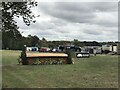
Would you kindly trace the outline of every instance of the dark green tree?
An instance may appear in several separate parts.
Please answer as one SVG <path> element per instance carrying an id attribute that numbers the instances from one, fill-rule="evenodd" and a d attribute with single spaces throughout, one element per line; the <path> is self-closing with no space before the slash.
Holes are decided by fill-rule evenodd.
<path id="1" fill-rule="evenodd" d="M 36 36 L 32 36 L 31 39 L 31 46 L 36 46 L 38 43 L 39 42 L 39 38 Z"/>
<path id="2" fill-rule="evenodd" d="M 2 2 L 2 34 L 3 48 L 8 48 L 6 47 L 10 48 L 9 44 L 10 45 L 11 43 L 11 46 L 15 46 L 12 44 L 16 42 L 14 41 L 18 41 L 16 39 L 23 37 L 22 36 L 20 32 L 18 30 L 19 26 L 18 28 L 17 23 L 14 18 L 17 17 L 19 18 L 21 16 L 23 19 L 24 23 L 28 26 L 33 22 L 33 23 L 37 22 L 35 20 L 35 14 L 34 16 L 31 10 L 31 8 L 37 6 L 37 2 L 36 2 L 33 0 L 29 0 L 26 2 Z"/>
<path id="3" fill-rule="evenodd" d="M 49 46 L 47 40 L 43 37 L 41 41 L 40 42 L 40 46 L 43 47 L 48 47 Z"/>
<path id="4" fill-rule="evenodd" d="M 79 43 L 78 39 L 74 39 L 73 44 L 76 46 L 80 46 L 80 41 Z"/>

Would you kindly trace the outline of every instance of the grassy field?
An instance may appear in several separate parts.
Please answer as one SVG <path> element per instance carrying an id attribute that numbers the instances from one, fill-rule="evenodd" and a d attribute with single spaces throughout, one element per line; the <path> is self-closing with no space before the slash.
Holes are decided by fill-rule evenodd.
<path id="1" fill-rule="evenodd" d="M 21 65 L 16 65 L 18 64 L 17 59 L 20 54 L 20 51 L 2 51 L 2 61 L 3 65 L 2 70 L 3 77 L 2 75 L 3 83 L 2 81 L 3 88 L 49 88 L 47 87 L 52 88 L 117 88 L 118 86 L 118 58 L 117 56 L 103 55 L 92 56 L 89 58 L 85 58 L 78 60 L 77 58 L 74 65 L 70 64 L 72 65 L 25 65 L 27 66 Z"/>

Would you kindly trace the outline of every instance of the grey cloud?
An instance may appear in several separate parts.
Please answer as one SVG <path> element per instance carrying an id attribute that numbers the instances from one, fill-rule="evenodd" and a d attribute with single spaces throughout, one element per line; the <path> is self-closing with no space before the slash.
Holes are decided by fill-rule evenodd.
<path id="1" fill-rule="evenodd" d="M 63 26 L 67 25 L 68 22 L 59 18 L 55 18 L 51 20 L 50 23 L 56 24 L 54 25 L 61 27 L 59 26 Z"/>
<path id="2" fill-rule="evenodd" d="M 88 13 L 88 11 L 85 11 L 81 9 L 81 10 L 79 10 L 80 8 L 77 11 L 76 8 L 72 9 L 72 10 L 69 10 L 70 7 L 69 4 L 65 3 L 66 5 L 64 5 L 64 3 L 55 3 L 55 4 L 51 4 L 52 3 L 42 4 L 42 5 L 41 4 L 39 6 L 41 8 L 41 10 L 43 10 L 43 12 L 45 12 L 46 14 L 50 14 L 52 16 L 57 18 L 60 18 L 68 21 L 72 21 L 72 22 L 79 22 L 80 23 L 89 21 L 89 19 L 94 17 L 94 14 L 93 13 Z M 71 6 L 72 8 L 72 5 L 74 6 L 75 5 L 70 3 Z M 78 5 L 78 8 L 80 5 Z M 76 11 L 73 10 L 75 9 Z M 76 6 L 77 6 L 77 5 Z M 86 17 L 86 18 L 85 18 Z"/>
<path id="3" fill-rule="evenodd" d="M 91 29 L 88 29 L 83 31 L 84 33 L 86 33 L 86 34 L 91 34 L 91 35 L 101 35 L 103 33 L 99 29 L 98 30 L 95 30 L 91 28 Z M 91 29 L 92 29 L 92 30 Z"/>
<path id="4" fill-rule="evenodd" d="M 100 41 L 109 40 L 116 40 L 117 34 L 117 14 L 116 3 L 88 3 L 90 2 L 84 3 L 80 3 L 76 2 L 72 3 L 71 2 L 53 3 L 44 3 L 40 2 L 38 5 L 37 10 L 40 13 L 44 13 L 40 15 L 48 15 L 43 17 L 43 19 L 48 16 L 49 16 L 50 20 L 46 20 L 48 19 L 39 22 L 39 21 L 35 23 L 36 24 L 31 24 L 29 27 L 19 21 L 18 20 L 21 31 L 24 31 L 23 35 L 28 35 L 28 34 L 40 36 L 38 37 L 42 38 L 40 37 L 44 37 L 48 40 L 72 40 L 76 38 L 76 39 L 81 40 L 96 40 Z M 102 13 L 97 15 L 96 14 L 96 13 Z M 104 14 L 105 12 L 106 14 L 106 15 Z M 114 36 L 113 34 L 114 32 Z"/>
<path id="5" fill-rule="evenodd" d="M 19 26 L 20 28 L 25 30 L 28 29 L 34 29 L 38 31 L 40 30 L 44 30 L 53 29 L 57 27 L 52 23 L 48 22 L 39 22 L 41 23 L 37 22 L 33 24 L 32 24 L 29 26 L 23 25 L 25 24 L 19 24 Z"/>
<path id="6" fill-rule="evenodd" d="M 41 3 L 39 6 L 40 9 L 45 13 L 57 18 L 62 18 L 60 19 L 66 20 L 70 22 L 81 23 L 91 23 L 96 24 L 109 26 L 114 25 L 114 23 L 112 22 L 106 22 L 104 23 L 106 24 L 101 24 L 105 22 L 103 22 L 102 23 L 94 21 L 94 19 L 96 19 L 97 18 L 95 13 L 100 12 L 117 12 L 117 3 L 109 2 L 89 2 L 85 3 L 75 2 L 71 3 L 73 2 L 58 2 L 60 3 L 56 2 L 58 3 Z M 110 24 L 112 25 L 107 25 Z M 116 25 L 116 22 L 115 24 Z"/>
<path id="7" fill-rule="evenodd" d="M 63 10 L 68 10 L 72 11 L 70 10 L 75 11 L 89 12 L 98 11 L 111 11 L 109 12 L 114 11 L 118 10 L 117 9 L 117 7 L 118 3 L 112 2 L 64 2 L 60 3 L 58 2 L 54 4 L 57 5 L 58 9 Z"/>

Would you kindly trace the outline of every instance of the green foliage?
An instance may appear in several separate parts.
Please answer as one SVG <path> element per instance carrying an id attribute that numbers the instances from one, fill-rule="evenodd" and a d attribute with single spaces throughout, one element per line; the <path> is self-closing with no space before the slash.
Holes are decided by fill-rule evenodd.
<path id="1" fill-rule="evenodd" d="M 3 29 L 1 30 L 8 31 L 13 30 L 17 30 L 18 28 L 16 24 L 17 23 L 14 19 L 14 15 L 15 16 L 19 18 L 21 15 L 23 19 L 23 20 L 25 23 L 25 24 L 29 26 L 31 22 L 35 22 L 34 17 L 35 19 L 35 15 L 32 14 L 31 8 L 35 6 L 37 6 L 37 2 L 35 2 L 31 0 L 30 0 L 26 2 L 2 2 L 2 9 L 3 7 L 2 12 L 2 23 Z"/>
<path id="2" fill-rule="evenodd" d="M 3 49 L 7 49 L 7 48 L 11 50 L 22 50 L 22 48 L 24 45 L 31 46 L 37 46 L 35 45 L 39 44 L 39 38 L 36 36 L 31 36 L 31 35 L 27 37 L 22 37 L 15 39 L 17 38 L 9 38 L 6 36 L 5 35 L 2 39 L 3 41 L 2 45 L 3 43 L 2 47 Z M 5 34 L 6 34 L 6 33 L 5 32 Z"/>
<path id="3" fill-rule="evenodd" d="M 46 39 L 43 37 L 42 40 L 40 40 L 39 46 L 44 47 L 48 47 L 48 43 Z"/>
<path id="4" fill-rule="evenodd" d="M 75 46 L 80 46 L 80 42 L 76 39 L 75 38 L 73 42 Z"/>
<path id="5" fill-rule="evenodd" d="M 29 42 L 30 43 L 25 45 L 30 46 L 36 46 L 37 43 L 38 45 L 39 39 L 37 36 L 34 36 L 28 35 L 27 39 Z"/>
<path id="6" fill-rule="evenodd" d="M 72 55 L 70 54 L 72 54 L 70 49 L 66 49 L 66 54 L 68 55 L 67 62 L 68 64 L 72 64 Z"/>
<path id="7" fill-rule="evenodd" d="M 3 48 L 16 49 L 20 49 L 22 48 L 18 45 L 23 45 L 23 41 L 24 41 L 22 36 L 20 32 L 18 30 L 19 26 L 18 28 L 17 23 L 14 18 L 14 17 L 18 17 L 19 19 L 20 15 L 23 19 L 23 20 L 28 27 L 32 22 L 35 23 L 36 21 L 34 20 L 36 16 L 34 15 L 33 14 L 31 10 L 31 8 L 37 6 L 37 2 L 34 1 L 34 0 L 30 0 L 26 2 L 2 2 L 2 37 L 3 45 L 2 43 Z M 33 39 L 33 45 L 37 42 L 35 42 L 36 37 L 34 37 L 35 39 Z"/>
<path id="8" fill-rule="evenodd" d="M 22 60 L 22 64 L 24 65 L 28 65 L 28 60 L 27 62 L 26 53 L 24 49 L 21 53 L 21 56 L 20 56 Z"/>

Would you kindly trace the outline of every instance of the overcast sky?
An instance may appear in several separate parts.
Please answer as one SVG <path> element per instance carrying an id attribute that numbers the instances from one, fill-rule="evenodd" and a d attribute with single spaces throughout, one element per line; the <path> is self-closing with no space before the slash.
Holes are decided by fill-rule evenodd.
<path id="1" fill-rule="evenodd" d="M 40 17 L 36 18 L 37 22 L 35 24 L 31 24 L 29 27 L 24 24 L 22 20 L 23 19 L 17 19 L 20 29 L 18 29 L 22 32 L 23 31 L 22 35 L 26 36 L 30 34 L 33 35 L 37 35 L 40 39 L 43 37 L 44 37 L 48 40 L 52 41 L 53 40 L 72 40 L 77 39 L 81 41 L 117 41 L 118 39 L 118 3 L 116 2 L 38 2 L 38 6 L 33 9 L 33 13 L 37 15 L 40 15 Z"/>

